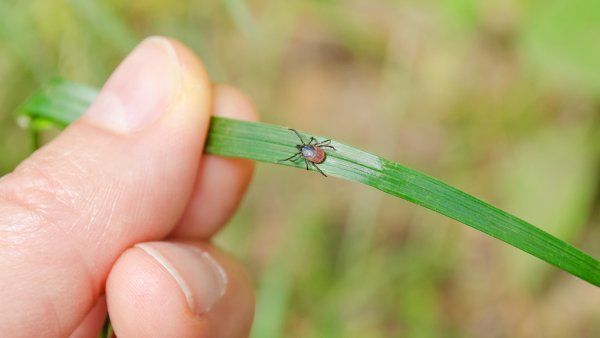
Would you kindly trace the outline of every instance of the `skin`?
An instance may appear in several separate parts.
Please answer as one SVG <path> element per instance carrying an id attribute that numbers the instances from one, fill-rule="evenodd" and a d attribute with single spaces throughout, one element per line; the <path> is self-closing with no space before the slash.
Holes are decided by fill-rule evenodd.
<path id="1" fill-rule="evenodd" d="M 258 120 L 253 106 L 247 97 L 232 87 L 212 84 L 198 58 L 180 42 L 156 37 L 143 41 L 111 76 L 98 99 L 86 114 L 55 139 L 28 158 L 13 172 L 0 178 L 0 331 L 18 337 L 96 337 L 108 311 L 118 337 L 244 337 L 248 335 L 254 311 L 254 296 L 248 275 L 239 264 L 211 244 L 211 238 L 235 212 L 252 176 L 253 162 L 201 154 L 211 114 L 246 120 Z"/>

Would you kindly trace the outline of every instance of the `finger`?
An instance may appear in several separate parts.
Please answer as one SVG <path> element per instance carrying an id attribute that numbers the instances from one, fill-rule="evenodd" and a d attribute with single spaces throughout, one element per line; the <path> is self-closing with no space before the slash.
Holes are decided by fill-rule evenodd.
<path id="1" fill-rule="evenodd" d="M 0 332 L 13 332 L 25 336 L 65 336 L 71 333 L 95 303 L 102 291 L 105 279 L 112 264 L 123 251 L 137 242 L 161 238 L 170 232 L 184 211 L 194 183 L 210 116 L 211 94 L 209 81 L 201 64 L 191 52 L 179 43 L 162 38 L 149 38 L 135 49 L 113 74 L 86 115 L 68 128 L 55 140 L 38 151 L 0 182 L 0 303 Z"/>
<path id="2" fill-rule="evenodd" d="M 238 338 L 247 336 L 250 328 L 254 310 L 254 295 L 248 277 L 241 267 L 206 243 L 149 242 L 140 244 L 124 253 L 119 259 L 111 271 L 107 284 L 107 296 L 109 312 L 116 335 L 120 337 L 201 337 Z"/>
<path id="3" fill-rule="evenodd" d="M 107 306 L 105 296 L 101 296 L 98 300 L 90 312 L 89 312 L 81 323 L 69 337 L 72 338 L 93 338 L 97 337 L 106 319 L 107 311 Z"/>
<path id="4" fill-rule="evenodd" d="M 254 167 L 253 161 L 243 159 L 227 158 L 211 155 L 204 155 L 201 161 L 198 175 L 193 193 L 180 224 L 174 229 L 173 237 L 183 237 L 208 238 L 221 228 L 231 216 L 241 200 L 251 179 Z M 257 121 L 258 117 L 253 105 L 248 97 L 231 86 L 219 85 L 213 88 L 214 98 L 214 115 L 242 120 Z"/>

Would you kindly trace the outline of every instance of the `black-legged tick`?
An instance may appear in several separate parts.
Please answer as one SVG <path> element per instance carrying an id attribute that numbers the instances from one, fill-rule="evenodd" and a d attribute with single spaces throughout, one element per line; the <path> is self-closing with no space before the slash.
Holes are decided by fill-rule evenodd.
<path id="1" fill-rule="evenodd" d="M 301 142 L 301 144 L 296 145 L 298 152 L 288 158 L 279 161 L 290 161 L 295 163 L 298 159 L 303 158 L 305 162 L 306 166 L 306 170 L 309 170 L 309 163 L 318 171 L 324 176 L 327 177 L 327 175 L 316 165 L 323 163 L 325 160 L 327 155 L 323 148 L 327 148 L 335 151 L 336 149 L 330 145 L 331 141 L 330 139 L 319 142 L 313 137 L 311 137 L 308 143 L 305 143 L 301 135 L 294 129 L 289 128 L 297 135 Z"/>

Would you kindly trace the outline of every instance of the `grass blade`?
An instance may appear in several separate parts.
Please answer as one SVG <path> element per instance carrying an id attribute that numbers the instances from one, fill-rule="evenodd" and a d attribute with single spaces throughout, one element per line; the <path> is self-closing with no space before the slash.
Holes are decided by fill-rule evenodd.
<path id="1" fill-rule="evenodd" d="M 600 262 L 565 242 L 524 221 L 470 195 L 427 175 L 361 150 L 343 144 L 336 141 L 331 142 L 337 151 L 329 153 L 327 160 L 319 166 L 328 175 L 362 183 L 419 205 L 461 222 L 535 256 L 597 286 L 600 286 Z M 211 121 L 205 152 L 223 156 L 244 158 L 264 162 L 291 166 L 304 169 L 304 163 L 281 162 L 280 159 L 287 158 L 296 151 L 297 138 L 288 128 L 262 123 L 249 122 L 213 117 Z M 39 119 L 53 122 L 60 126 L 66 126 L 84 112 L 97 93 L 95 89 L 61 80 L 55 80 L 48 88 L 38 91 L 22 107 L 19 114 L 35 121 Z M 306 133 L 302 133 L 307 139 L 313 136 L 320 140 L 325 138 Z"/>

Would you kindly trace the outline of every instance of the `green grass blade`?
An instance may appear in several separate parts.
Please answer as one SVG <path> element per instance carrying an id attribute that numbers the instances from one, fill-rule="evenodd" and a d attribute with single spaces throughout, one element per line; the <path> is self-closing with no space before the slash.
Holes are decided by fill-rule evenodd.
<path id="1" fill-rule="evenodd" d="M 319 166 L 328 175 L 362 183 L 422 206 L 461 222 L 535 256 L 555 266 L 595 285 L 600 286 L 600 262 L 565 242 L 522 220 L 436 179 L 396 163 L 332 140 L 332 145 L 338 150 L 329 152 L 327 160 Z M 263 162 L 285 165 L 304 169 L 304 162 L 293 163 L 280 161 L 297 151 L 295 146 L 298 142 L 297 136 L 287 128 L 280 126 L 213 117 L 211 121 L 205 152 L 223 156 L 245 158 Z M 47 88 L 36 93 L 23 106 L 19 113 L 33 120 L 40 119 L 52 121 L 60 126 L 65 126 L 82 114 L 92 101 L 97 92 L 95 89 L 61 80 L 56 80 Z M 313 136 L 320 140 L 325 138 L 302 132 L 307 139 Z"/>

